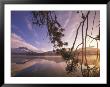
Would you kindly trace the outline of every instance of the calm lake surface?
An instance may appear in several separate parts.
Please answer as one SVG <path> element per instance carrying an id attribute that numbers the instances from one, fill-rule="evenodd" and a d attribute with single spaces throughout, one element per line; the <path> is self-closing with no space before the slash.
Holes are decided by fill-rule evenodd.
<path id="1" fill-rule="evenodd" d="M 11 63 L 11 76 L 18 77 L 66 77 L 70 76 L 79 77 L 83 76 L 81 74 L 80 68 L 79 67 L 78 71 L 74 72 L 73 75 L 68 75 L 65 69 L 66 65 L 66 64 L 62 57 L 60 56 L 12 56 Z M 94 61 L 96 57 L 96 55 L 95 57 L 94 55 L 89 58 L 92 61 Z"/>

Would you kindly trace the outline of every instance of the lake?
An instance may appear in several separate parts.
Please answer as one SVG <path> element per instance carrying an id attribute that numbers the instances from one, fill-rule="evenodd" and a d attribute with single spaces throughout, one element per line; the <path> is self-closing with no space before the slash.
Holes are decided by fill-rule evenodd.
<path id="1" fill-rule="evenodd" d="M 62 57 L 60 56 L 22 56 L 18 55 L 20 56 L 12 56 L 11 61 L 11 76 L 14 77 L 67 77 L 71 76 L 76 77 L 80 77 L 82 76 L 81 71 L 79 66 L 78 70 L 71 74 L 67 74 L 66 69 L 65 71 L 66 64 Z M 96 55 L 95 57 L 94 55 L 89 58 L 92 61 L 94 61 L 96 57 Z M 84 64 L 83 67 L 85 67 Z"/>

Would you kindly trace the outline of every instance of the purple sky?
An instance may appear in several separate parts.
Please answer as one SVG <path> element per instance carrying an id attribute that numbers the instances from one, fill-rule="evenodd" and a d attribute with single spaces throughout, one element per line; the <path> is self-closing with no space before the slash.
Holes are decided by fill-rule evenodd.
<path id="1" fill-rule="evenodd" d="M 51 44 L 47 35 L 47 30 L 46 26 L 39 27 L 37 26 L 32 26 L 31 19 L 32 14 L 31 13 L 30 11 L 12 11 L 11 14 L 11 48 L 24 47 L 26 47 L 34 51 L 40 52 L 43 51 L 48 51 L 53 50 L 53 44 Z M 72 44 L 74 40 L 75 36 L 76 30 L 80 22 L 81 20 L 82 22 L 81 15 L 82 14 L 77 14 L 76 11 L 56 11 L 57 17 L 58 17 L 58 21 L 60 22 L 62 26 L 65 30 L 64 32 L 65 36 L 61 39 L 64 41 L 68 42 L 68 44 L 67 48 L 72 47 Z M 96 11 L 96 17 L 94 26 L 93 35 L 92 35 L 93 37 L 97 35 L 98 33 L 98 27 L 95 27 L 99 24 L 100 16 L 100 12 L 98 11 Z M 93 23 L 92 24 L 95 11 L 91 11 L 89 17 L 89 27 L 88 34 L 90 35 Z M 78 38 L 76 44 L 82 43 L 81 42 L 81 30 L 80 28 Z M 92 42 L 91 45 L 92 46 L 96 47 L 96 42 Z M 87 43 L 88 43 L 93 39 L 91 39 L 87 38 Z M 86 11 L 82 11 L 85 13 L 86 13 Z M 88 44 L 86 45 L 89 46 Z"/>

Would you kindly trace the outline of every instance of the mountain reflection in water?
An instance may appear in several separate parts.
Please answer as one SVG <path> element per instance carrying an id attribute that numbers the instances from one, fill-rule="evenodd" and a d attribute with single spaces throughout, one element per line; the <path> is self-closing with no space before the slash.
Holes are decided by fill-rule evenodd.
<path id="1" fill-rule="evenodd" d="M 51 57 L 53 56 L 49 57 L 34 57 L 18 56 L 16 57 L 12 57 L 11 62 L 11 76 L 14 77 L 66 77 L 71 76 L 76 77 L 80 77 L 82 76 L 81 72 L 81 66 L 79 64 L 78 70 L 73 73 L 71 74 L 73 75 L 68 75 L 65 69 L 66 65 L 65 61 L 63 60 L 61 56 Z M 96 57 L 96 56 L 93 55 L 88 58 L 92 61 L 94 61 Z M 87 68 L 83 65 L 82 67 L 85 68 Z"/>
<path id="2" fill-rule="evenodd" d="M 41 77 L 44 76 L 42 77 L 49 76 L 65 76 L 64 73 L 64 69 L 65 63 L 63 62 L 59 63 L 53 62 L 55 61 L 50 61 L 43 59 L 41 59 L 40 62 L 33 65 L 21 71 L 14 76 L 21 76 L 19 77 L 24 76 L 37 76 Z M 37 58 L 35 61 L 39 61 Z"/>
<path id="3" fill-rule="evenodd" d="M 29 59 L 19 58 L 13 58 L 12 61 L 12 69 L 11 67 L 12 71 L 12 76 L 19 77 L 46 77 L 53 76 L 51 77 L 62 76 L 66 76 L 66 70 L 65 72 L 66 63 L 62 60 L 61 62 L 61 60 L 58 62 L 59 61 L 49 60 L 41 58 L 30 59 L 29 57 Z"/>

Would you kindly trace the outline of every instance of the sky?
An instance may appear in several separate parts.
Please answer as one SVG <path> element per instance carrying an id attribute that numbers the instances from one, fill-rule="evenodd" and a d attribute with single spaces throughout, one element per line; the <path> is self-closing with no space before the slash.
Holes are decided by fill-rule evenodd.
<path id="1" fill-rule="evenodd" d="M 33 26 L 32 23 L 31 19 L 32 17 L 31 11 L 12 11 L 11 14 L 11 48 L 26 47 L 31 50 L 38 52 L 42 52 L 51 51 L 53 50 L 53 44 L 51 44 L 48 36 L 47 35 L 47 27 L 45 26 L 40 27 L 38 26 Z M 79 14 L 75 11 L 55 11 L 59 22 L 65 30 L 64 32 L 63 32 L 65 36 L 61 39 L 65 42 L 68 42 L 68 46 L 64 46 L 67 48 L 71 48 L 76 34 L 76 30 L 79 25 L 80 22 L 82 21 L 81 14 Z M 93 24 L 93 20 L 95 12 L 95 11 L 91 11 L 89 17 L 89 23 L 88 30 L 88 34 L 92 36 L 93 37 L 95 37 L 99 33 L 97 25 L 99 24 L 100 18 L 100 11 L 96 11 L 96 15 L 95 19 L 96 18 L 94 22 L 94 27 Z M 80 44 L 82 40 L 81 39 L 81 30 L 80 28 L 79 32 L 75 47 L 79 44 Z M 88 37 L 87 38 L 87 48 L 92 39 Z M 90 45 L 96 47 L 96 43 L 94 40 Z M 93 25 L 93 30 L 92 35 L 91 34 L 92 27 Z M 86 12 L 88 11 L 83 11 L 84 14 L 88 13 Z M 84 32 L 86 28 L 84 25 Z M 84 33 L 85 35 L 85 32 Z"/>

